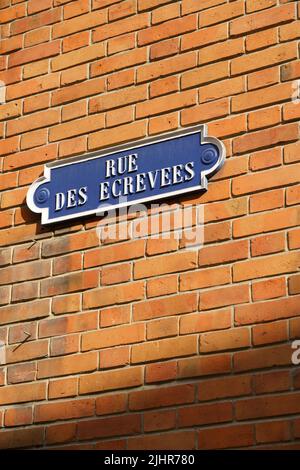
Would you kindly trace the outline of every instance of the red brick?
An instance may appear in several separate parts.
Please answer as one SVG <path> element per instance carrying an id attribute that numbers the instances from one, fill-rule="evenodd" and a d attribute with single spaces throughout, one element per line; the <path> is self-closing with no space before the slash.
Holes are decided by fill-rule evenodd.
<path id="1" fill-rule="evenodd" d="M 0 392 L 0 401 L 1 405 L 10 404 L 22 403 L 43 400 L 46 398 L 46 382 L 39 382 L 39 383 L 16 385 L 1 387 Z"/>
<path id="2" fill-rule="evenodd" d="M 14 6 L 10 7 L 12 8 L 7 8 L 1 11 L 1 23 L 5 23 L 10 22 L 13 20 L 24 17 L 26 13 L 26 10 L 25 5 L 18 5 Z"/>
<path id="3" fill-rule="evenodd" d="M 93 12 L 70 19 L 64 21 L 57 24 L 53 27 L 53 38 L 57 38 L 71 35 L 71 34 L 88 29 L 91 29 L 97 26 L 104 24 L 106 21 L 106 16 L 104 11 L 100 11 L 98 12 Z"/>
<path id="4" fill-rule="evenodd" d="M 223 403 L 219 401 L 218 403 L 208 404 L 202 404 L 184 408 L 181 408 L 178 413 L 178 427 L 189 427 L 197 425 L 204 425 L 216 423 L 220 423 L 224 422 L 231 421 L 233 416 L 232 408 L 232 404 L 228 402 Z"/>
<path id="5" fill-rule="evenodd" d="M 104 56 L 104 48 L 103 44 L 94 44 L 94 45 L 81 48 L 64 54 L 52 59 L 51 67 L 52 71 L 57 71 L 61 70 L 80 64 L 88 62 L 94 60 L 98 59 Z"/>
<path id="6" fill-rule="evenodd" d="M 263 373 L 254 375 L 254 389 L 257 394 L 261 394 L 279 391 L 289 390 L 290 386 L 290 375 L 289 371 L 275 371 L 273 372 Z"/>
<path id="7" fill-rule="evenodd" d="M 77 374 L 81 372 L 86 372 L 93 371 L 97 369 L 97 354 L 93 352 L 90 353 L 80 354 L 59 358 L 47 359 L 38 363 L 38 378 L 47 378 L 73 374 Z"/>
<path id="8" fill-rule="evenodd" d="M 14 305 L 7 306 L 0 309 L 1 314 L 0 323 L 1 325 L 21 321 L 30 320 L 36 318 L 40 318 L 47 317 L 49 314 L 50 303 L 49 299 L 41 300 Z"/>
<path id="9" fill-rule="evenodd" d="M 86 80 L 88 76 L 88 65 L 86 64 L 81 64 L 61 71 L 61 86 L 69 85 L 72 84 L 82 82 Z"/>
<path id="10" fill-rule="evenodd" d="M 65 87 L 56 91 L 52 95 L 52 104 L 53 106 L 71 101 L 85 97 L 100 93 L 104 91 L 104 79 L 94 79 L 96 80 L 91 80 L 87 82 L 78 84 L 72 85 L 68 87 Z"/>
<path id="11" fill-rule="evenodd" d="M 64 19 L 66 19 L 71 18 L 76 16 L 76 17 L 89 11 L 89 1 L 87 0 L 78 0 L 72 3 L 65 6 L 64 7 Z"/>
<path id="12" fill-rule="evenodd" d="M 27 131 L 49 126 L 55 124 L 59 122 L 59 110 L 51 110 L 53 111 L 46 110 L 32 115 L 17 119 L 8 123 L 7 131 L 7 135 L 12 136 L 10 135 L 20 134 Z"/>
<path id="13" fill-rule="evenodd" d="M 96 312 L 91 312 L 87 313 L 82 313 L 78 315 L 73 315 L 65 317 L 61 317 L 48 319 L 40 322 L 39 325 L 39 337 L 41 338 L 61 335 L 96 329 L 97 325 L 98 316 Z"/>
<path id="14" fill-rule="evenodd" d="M 30 360 L 37 358 L 42 358 L 48 356 L 48 343 L 47 339 L 42 341 L 29 341 L 24 343 L 21 348 L 16 348 L 15 346 L 11 346 L 6 348 L 6 360 L 5 358 L 7 364 L 21 362 L 21 361 Z"/>
<path id="15" fill-rule="evenodd" d="M 109 395 L 97 398 L 96 399 L 96 414 L 98 415 L 102 415 L 118 413 L 125 411 L 126 411 L 127 401 L 127 395 L 125 394 L 115 394 L 113 395 Z"/>
<path id="16" fill-rule="evenodd" d="M 163 95 L 178 91 L 179 84 L 178 83 L 178 77 L 174 76 L 172 77 L 168 77 L 151 83 L 150 86 L 150 97 L 152 98 Z"/>
<path id="17" fill-rule="evenodd" d="M 135 33 L 129 33 L 124 35 L 115 37 L 108 40 L 108 53 L 109 55 L 124 51 L 135 48 Z"/>
<path id="18" fill-rule="evenodd" d="M 238 325 L 258 323 L 296 316 L 299 314 L 297 307 L 297 302 L 299 302 L 299 296 L 289 298 L 256 303 L 251 305 L 239 306 L 235 307 L 235 320 Z"/>
<path id="19" fill-rule="evenodd" d="M 50 40 L 51 30 L 50 26 L 46 26 L 39 29 L 35 29 L 26 33 L 24 39 L 24 46 L 26 47 L 30 47 L 39 44 L 47 42 Z"/>
<path id="20" fill-rule="evenodd" d="M 34 422 L 43 422 L 63 420 L 75 418 L 94 416 L 95 402 L 93 399 L 82 399 L 78 400 L 51 403 L 36 405 L 35 410 Z"/>
<path id="21" fill-rule="evenodd" d="M 296 143 L 287 145 L 286 146 L 284 149 L 284 162 L 287 163 L 292 163 L 298 161 L 299 161 L 299 150 L 300 146 L 299 142 L 294 142 Z"/>
<path id="22" fill-rule="evenodd" d="M 36 147 L 41 146 L 47 143 L 47 129 L 43 129 L 32 132 L 30 132 L 26 134 L 21 136 L 21 150 L 24 150 Z"/>
<path id="23" fill-rule="evenodd" d="M 41 11 L 46 10 L 52 7 L 52 2 L 53 1 L 49 0 L 44 1 L 42 5 L 41 4 L 38 0 L 31 0 L 28 2 L 27 11 L 29 15 L 40 12 Z"/>
<path id="24" fill-rule="evenodd" d="M 176 274 L 171 276 L 166 276 L 161 278 L 149 279 L 147 282 L 147 296 L 148 298 L 161 296 L 162 295 L 173 294 L 177 292 L 177 285 L 178 283 Z"/>
<path id="25" fill-rule="evenodd" d="M 293 80 L 291 79 L 299 78 L 300 74 L 300 61 L 293 61 L 293 62 L 286 64 L 281 67 L 281 75 L 282 81 Z"/>
<path id="26" fill-rule="evenodd" d="M 206 429 L 206 430 L 199 431 L 199 449 L 207 450 L 218 449 L 236 448 L 243 447 L 247 447 L 253 445 L 254 441 L 254 429 L 253 425 L 248 424 L 244 425 L 234 425 L 230 426 Z"/>
<path id="27" fill-rule="evenodd" d="M 291 359 L 291 350 L 290 345 L 285 345 L 275 346 L 271 348 L 258 349 L 254 349 L 245 351 L 238 352 L 234 354 L 234 369 L 237 371 L 244 371 L 274 367 L 288 365 L 290 365 Z M 260 416 L 263 417 L 264 415 Z"/>
<path id="28" fill-rule="evenodd" d="M 125 369 L 121 369 L 114 371 L 104 371 L 99 372 L 89 375 L 84 375 L 80 377 L 79 382 L 79 393 L 82 394 L 112 390 L 116 390 L 126 388 L 140 386 L 143 382 L 142 371 L 142 367 L 132 367 Z"/>
<path id="29" fill-rule="evenodd" d="M 2 431 L 0 438 L 0 449 L 8 449 L 28 447 L 34 447 L 42 445 L 44 436 L 44 428 L 40 427 L 36 427 L 34 428 L 28 428 L 16 430 L 6 431 Z"/>
<path id="30" fill-rule="evenodd" d="M 224 61 L 216 64 L 212 64 L 200 67 L 186 72 L 182 74 L 181 81 L 181 85 L 182 89 L 193 87 L 200 85 L 205 85 L 218 79 L 228 78 L 229 74 L 229 65 L 227 61 Z"/>
<path id="31" fill-rule="evenodd" d="M 286 193 L 286 204 L 289 205 L 294 205 L 299 203 L 300 197 L 300 186 L 298 185 L 296 186 L 295 186 L 287 188 Z"/>
<path id="32" fill-rule="evenodd" d="M 78 423 L 78 439 L 80 440 L 96 438 L 100 438 L 114 436 L 130 435 L 139 433 L 141 429 L 141 416 L 137 414 L 128 416 L 129 415 L 99 419 L 91 421 L 86 421 Z"/>
<path id="33" fill-rule="evenodd" d="M 158 97 L 148 101 L 147 103 L 138 103 L 136 107 L 136 117 L 141 118 L 151 116 L 162 113 L 166 111 L 171 111 L 195 105 L 196 103 L 196 97 L 194 91 L 186 91 L 181 93 L 177 93 L 169 96 Z"/>
<path id="34" fill-rule="evenodd" d="M 61 20 L 61 13 L 60 8 L 54 8 L 38 14 L 28 17 L 23 18 L 19 20 L 13 22 L 11 26 L 11 34 L 19 34 L 48 25 L 53 24 Z"/>
<path id="35" fill-rule="evenodd" d="M 111 328 L 102 330 L 95 332 L 90 332 L 82 335 L 82 341 L 81 345 L 82 351 L 86 351 L 94 349 L 101 349 L 114 346 L 136 343 L 144 341 L 145 337 L 145 328 L 144 324 L 135 324 L 127 326 L 119 326 L 115 328 Z"/>
<path id="36" fill-rule="evenodd" d="M 179 51 L 179 42 L 178 38 L 174 38 L 163 41 L 160 41 L 152 46 L 151 45 L 150 54 L 150 59 L 153 60 L 162 59 L 177 54 Z"/>
<path id="37" fill-rule="evenodd" d="M 252 333 L 253 343 L 255 346 L 259 345 L 276 343 L 279 342 L 283 342 L 288 340 L 288 336 L 287 323 L 286 321 L 281 321 L 274 323 L 274 322 L 261 325 L 257 325 L 252 328 Z"/>
<path id="38" fill-rule="evenodd" d="M 1 105 L 0 112 L 0 120 L 8 120 L 8 119 L 17 117 L 21 115 L 21 102 L 19 101 L 14 101 L 12 102 L 4 103 Z"/>
<path id="39" fill-rule="evenodd" d="M 89 31 L 84 31 L 75 34 L 69 37 L 67 35 L 67 37 L 63 39 L 63 52 L 65 53 L 88 45 L 89 43 L 89 39 L 90 35 Z"/>
<path id="40" fill-rule="evenodd" d="M 101 275 L 101 284 L 104 285 L 109 285 L 124 282 L 129 281 L 131 277 L 131 265 L 129 264 L 124 264 L 116 266 L 102 268 Z"/>
<path id="41" fill-rule="evenodd" d="M 125 0 L 125 1 L 116 5 L 111 6 L 108 11 L 109 17 L 109 21 L 113 21 L 133 15 L 136 11 L 136 2 L 133 0 Z"/>
<path id="42" fill-rule="evenodd" d="M 7 368 L 7 383 L 10 384 L 15 384 L 34 381 L 36 378 L 36 364 L 32 362 L 26 362 L 28 363 L 14 365 Z"/>
<path id="43" fill-rule="evenodd" d="M 154 360 L 167 359 L 175 357 L 181 357 L 196 354 L 197 350 L 197 346 L 196 337 L 182 337 L 162 340 L 160 341 L 152 342 L 139 345 L 135 345 L 132 347 L 131 358 L 131 363 L 137 363 L 153 361 Z"/>
<path id="44" fill-rule="evenodd" d="M 150 43 L 160 41 L 167 38 L 185 33 L 196 29 L 196 15 L 191 15 L 184 18 L 180 18 L 171 20 L 160 25 L 153 26 L 149 28 L 143 30 L 138 33 L 138 42 L 139 46 L 146 45 Z"/>
<path id="45" fill-rule="evenodd" d="M 147 432 L 172 429 L 176 427 L 176 411 L 167 411 L 157 412 L 153 412 L 149 412 L 144 414 L 144 431 Z"/>
<path id="46" fill-rule="evenodd" d="M 246 0 L 246 9 L 247 13 L 265 9 L 276 5 L 276 0 Z M 284 3 L 284 0 L 283 2 L 280 3 Z"/>
<path id="47" fill-rule="evenodd" d="M 95 29 L 92 36 L 93 42 L 103 41 L 110 38 L 133 31 L 138 31 L 148 26 L 149 24 L 149 17 L 147 13 L 142 13 L 144 14 L 136 15 L 133 17 L 125 18 L 118 21 L 101 26 Z"/>
<path id="48" fill-rule="evenodd" d="M 197 293 L 187 293 L 174 296 L 169 296 L 165 298 L 149 300 L 144 302 L 140 302 L 134 305 L 133 312 L 133 317 L 135 321 L 145 320 L 150 319 L 172 315 L 179 315 L 179 314 L 192 312 L 197 310 Z"/>
<path id="49" fill-rule="evenodd" d="M 130 319 L 130 305 L 123 305 L 125 306 L 114 307 L 105 309 L 100 311 L 100 328 L 105 327 L 112 326 L 125 323 L 129 323 Z"/>
<path id="50" fill-rule="evenodd" d="M 297 21 L 292 22 L 294 23 L 284 25 L 279 28 L 279 31 L 280 41 L 287 41 L 299 38 L 299 20 Z"/>
<path id="51" fill-rule="evenodd" d="M 274 421 L 270 423 L 259 423 L 255 425 L 256 433 L 256 440 L 258 443 L 275 442 L 282 442 L 290 440 L 290 423 L 287 421 Z"/>
<path id="52" fill-rule="evenodd" d="M 268 275 L 272 275 L 293 272 L 297 270 L 299 261 L 297 253 L 286 253 L 282 254 L 275 254 L 272 258 L 268 258 L 268 264 L 265 258 L 261 258 L 253 260 L 246 261 L 236 264 L 233 268 L 233 278 L 234 282 L 257 278 L 264 277 Z"/>
<path id="53" fill-rule="evenodd" d="M 137 74 L 137 83 L 147 82 L 159 78 L 171 75 L 195 67 L 197 64 L 197 58 L 195 52 L 187 52 L 189 53 L 182 54 L 178 56 L 172 57 L 139 67 Z M 183 86 L 183 88 L 188 88 L 188 86 Z"/>
<path id="54" fill-rule="evenodd" d="M 194 32 L 186 34 L 182 37 L 181 46 L 181 50 L 184 51 L 192 49 L 195 49 L 227 39 L 227 31 L 226 24 L 219 24 L 208 28 L 204 28 Z"/>
<path id="55" fill-rule="evenodd" d="M 215 8 L 211 8 L 206 11 L 202 11 L 200 18 L 200 27 L 206 26 L 218 23 L 224 22 L 233 18 L 243 15 L 244 11 L 244 2 L 240 1 L 235 1 L 225 5 L 216 6 Z"/>
<path id="56" fill-rule="evenodd" d="M 17 408 L 15 409 L 11 408 L 6 410 L 5 413 L 5 420 L 4 422 L 7 427 L 28 425 L 32 424 L 32 408 L 30 407 L 23 407 L 21 408 Z"/>
<path id="57" fill-rule="evenodd" d="M 254 34 L 252 34 L 246 38 L 246 50 L 249 51 L 253 51 L 271 46 L 277 43 L 277 28 L 272 28 L 274 29 L 271 29 L 260 31 Z"/>
<path id="58" fill-rule="evenodd" d="M 101 307 L 124 303 L 131 302 L 135 300 L 141 300 L 144 296 L 144 286 L 143 282 L 136 282 L 130 284 L 120 285 L 113 287 L 102 288 L 98 290 L 89 292 L 85 292 L 83 295 L 83 304 L 84 308 L 88 308 Z"/>
<path id="59" fill-rule="evenodd" d="M 250 212 L 259 212 L 272 209 L 279 208 L 283 207 L 284 203 L 284 194 L 283 190 L 274 190 L 272 191 L 264 192 L 256 195 L 250 196 Z"/>
<path id="60" fill-rule="evenodd" d="M 71 294 L 65 296 L 53 298 L 52 303 L 52 311 L 54 315 L 58 315 L 66 313 L 70 313 L 79 311 L 80 307 L 80 294 Z"/>
<path id="61" fill-rule="evenodd" d="M 193 384 L 187 384 L 183 385 L 179 385 L 171 387 L 155 388 L 129 393 L 129 409 L 133 411 L 164 407 L 192 403 L 195 401 L 195 390 Z"/>
<path id="62" fill-rule="evenodd" d="M 169 131 L 177 129 L 179 126 L 178 112 L 173 113 L 161 116 L 150 118 L 149 123 L 149 135 L 152 135 L 159 134 L 163 131 Z"/>
<path id="63" fill-rule="evenodd" d="M 178 319 L 171 317 L 166 319 L 156 320 L 147 324 L 147 340 L 168 337 L 173 336 L 177 336 L 178 332 Z"/>
<path id="64" fill-rule="evenodd" d="M 285 238 L 284 233 L 280 232 L 282 233 L 277 233 L 273 234 L 265 235 L 253 238 L 251 241 L 251 252 L 252 256 L 260 256 L 265 254 L 269 254 L 284 251 L 285 247 Z"/>
<path id="65" fill-rule="evenodd" d="M 67 335 L 69 336 L 64 336 L 60 337 L 52 338 L 51 342 L 50 351 L 50 355 L 53 356 L 58 356 L 76 353 L 79 352 L 79 335 Z"/>
<path id="66" fill-rule="evenodd" d="M 181 317 L 180 322 L 180 334 L 185 334 L 225 329 L 231 327 L 231 309 L 224 309 L 220 310 L 212 311 L 208 312 L 204 312 L 188 315 Z"/>
<path id="67" fill-rule="evenodd" d="M 297 218 L 298 218 L 297 211 L 294 210 L 296 209 L 292 207 L 281 210 L 275 212 L 271 212 L 262 214 L 256 214 L 243 220 L 241 219 L 233 221 L 233 234 L 235 238 L 252 235 L 260 233 L 264 233 L 282 229 L 283 228 L 293 227 L 298 225 Z"/>
<path id="68" fill-rule="evenodd" d="M 229 102 L 227 98 L 225 98 L 212 103 L 205 103 L 198 106 L 183 110 L 181 113 L 181 125 L 185 126 L 198 123 L 203 123 L 217 118 L 226 117 L 229 113 Z"/>
<path id="69" fill-rule="evenodd" d="M 109 369 L 115 367 L 122 367 L 128 365 L 130 361 L 130 346 L 125 346 L 123 347 L 115 347 L 111 349 L 107 349 L 100 352 L 100 369 Z"/>
<path id="70" fill-rule="evenodd" d="M 27 80 L 23 82 L 14 84 L 8 87 L 6 97 L 9 101 L 17 98 L 31 95 L 45 91 L 57 88 L 59 85 L 59 74 L 50 74 L 40 77 L 30 79 L 32 80 Z M 27 110 L 24 112 L 29 112 L 29 108 L 24 108 Z"/>
<path id="71" fill-rule="evenodd" d="M 104 115 L 99 115 L 95 116 L 88 116 L 74 121 L 63 123 L 51 128 L 49 134 L 49 141 L 52 142 L 87 133 L 103 128 L 104 128 Z"/>
<path id="72" fill-rule="evenodd" d="M 243 240 L 244 241 L 236 241 L 223 244 L 219 246 L 207 247 L 203 247 L 199 252 L 199 263 L 200 267 L 221 264 L 246 259 L 248 256 L 248 242 Z M 213 284 L 205 284 L 199 287 L 208 287 Z M 209 271 L 205 270 L 204 273 L 209 276 Z M 212 274 L 216 273 L 217 268 L 213 271 L 211 271 Z M 221 273 L 220 269 L 222 268 L 218 268 Z M 202 273 L 200 271 L 199 275 Z"/>
<path id="73" fill-rule="evenodd" d="M 292 92 L 292 87 L 290 83 L 286 83 L 284 84 L 276 85 L 258 90 L 253 91 L 233 97 L 232 102 L 232 112 L 239 112 L 271 104 L 278 102 L 290 100 Z M 269 111 L 265 109 L 259 112 L 264 114 L 261 120 L 265 119 L 264 125 L 260 125 L 260 127 L 266 127 L 269 125 L 275 124 L 279 120 L 276 112 L 276 108 L 273 108 L 276 119 L 271 115 L 272 120 L 265 114 Z M 249 130 L 251 130 L 259 127 L 257 124 L 253 112 L 249 117 L 251 118 L 249 123 L 250 125 Z M 255 116 L 257 120 L 258 111 Z M 270 123 L 267 122 L 270 119 Z"/>
<path id="74" fill-rule="evenodd" d="M 178 377 L 182 378 L 202 376 L 230 372 L 231 368 L 231 354 L 224 354 L 219 355 L 204 357 L 185 359 L 179 361 L 178 366 Z"/>
<path id="75" fill-rule="evenodd" d="M 12 293 L 11 300 L 14 302 L 19 302 L 25 300 L 33 299 L 38 297 L 39 290 L 37 282 L 31 282 L 33 281 L 26 283 L 21 283 L 13 286 L 12 289 Z"/>
<path id="76" fill-rule="evenodd" d="M 252 288 L 252 296 L 254 301 L 264 300 L 273 298 L 282 297 L 286 295 L 286 284 L 284 278 L 279 278 L 277 279 L 271 279 L 264 281 L 253 283 Z"/>
<path id="77" fill-rule="evenodd" d="M 89 113 L 97 113 L 102 112 L 109 109 L 112 109 L 141 101 L 144 101 L 147 97 L 147 89 L 145 85 L 140 86 L 119 91 L 94 98 L 91 99 L 89 105 Z"/>
<path id="78" fill-rule="evenodd" d="M 288 395 L 284 395 L 254 398 L 254 399 L 243 400 L 239 401 L 236 405 L 236 416 L 238 420 L 250 418 L 263 417 L 267 417 L 278 416 L 278 414 L 282 415 L 298 413 L 299 407 L 299 393 L 293 393 Z"/>
<path id="79" fill-rule="evenodd" d="M 155 363 L 146 365 L 145 372 L 145 383 L 153 383 L 162 382 L 170 380 L 176 379 L 177 375 L 177 365 L 176 361 L 169 361 L 171 362 Z"/>
<path id="80" fill-rule="evenodd" d="M 188 270 L 196 267 L 196 257 L 195 253 L 192 252 L 188 253 L 182 253 L 172 254 L 167 256 L 163 256 L 145 260 L 136 261 L 134 267 L 134 279 L 141 279 L 147 277 L 151 277 L 156 275 L 167 274 L 175 272 Z"/>
<path id="81" fill-rule="evenodd" d="M 193 431 L 185 431 L 183 432 L 179 432 L 159 434 L 155 434 L 133 438 L 128 439 L 128 449 L 149 450 L 169 450 L 173 451 L 177 449 L 179 450 L 183 448 L 186 449 L 195 449 L 195 435 Z"/>
<path id="82" fill-rule="evenodd" d="M 71 378 L 61 379 L 49 381 L 49 388 L 48 393 L 49 399 L 61 398 L 72 397 L 76 396 L 78 391 L 78 379 L 73 377 Z"/>
<path id="83" fill-rule="evenodd" d="M 59 156 L 62 157 L 75 155 L 84 153 L 87 149 L 87 140 L 86 136 L 80 136 L 82 137 L 77 137 L 73 139 L 60 142 L 59 145 Z"/>
<path id="84" fill-rule="evenodd" d="M 207 46 L 199 51 L 199 62 L 201 65 L 206 64 L 211 62 L 215 62 L 219 60 L 233 57 L 238 56 L 244 53 L 244 43 L 242 39 L 238 38 L 239 39 L 225 41 L 216 45 Z"/>
<path id="85" fill-rule="evenodd" d="M 272 85 L 279 82 L 279 67 L 275 67 L 271 68 L 265 69 L 255 72 L 255 71 L 249 74 L 248 77 L 248 89 L 251 90 L 261 88 Z"/>
<path id="86" fill-rule="evenodd" d="M 211 352 L 229 350 L 237 349 L 246 347 L 250 345 L 250 332 L 248 328 L 235 328 L 232 330 L 203 333 L 200 336 L 200 353 L 205 352 L 203 353 Z"/>
<path id="87" fill-rule="evenodd" d="M 257 69 L 266 67 L 271 66 L 292 60 L 297 58 L 295 44 L 291 43 L 289 44 L 285 44 L 269 48 L 270 49 L 266 51 L 264 50 L 257 52 L 252 53 L 245 56 L 239 57 L 233 59 L 231 65 L 231 71 L 232 75 L 242 74 L 246 72 L 251 72 Z"/>
<path id="88" fill-rule="evenodd" d="M 41 284 L 41 297 L 56 295 L 90 289 L 98 286 L 98 278 L 99 276 L 97 271 L 89 271 L 82 273 L 83 272 L 66 275 L 62 277 L 57 277 L 50 279 L 44 280 Z"/>
<path id="89" fill-rule="evenodd" d="M 9 67 L 13 67 L 27 63 L 38 59 L 40 60 L 44 58 L 52 57 L 60 53 L 60 41 L 54 41 L 48 43 L 46 48 L 43 44 L 38 45 L 10 54 L 8 64 Z"/>
<path id="90" fill-rule="evenodd" d="M 62 424 L 50 426 L 49 425 L 46 429 L 46 440 L 47 444 L 59 444 L 69 442 L 74 440 L 76 435 L 76 423 L 70 423 L 66 424 Z"/>
<path id="91" fill-rule="evenodd" d="M 230 34 L 233 36 L 248 33 L 254 30 L 256 31 L 268 27 L 291 21 L 295 18 L 295 10 L 294 5 L 290 4 L 271 9 L 271 13 L 262 11 L 263 12 L 254 13 L 243 18 L 239 18 L 232 21 L 230 25 Z"/>
<path id="92" fill-rule="evenodd" d="M 296 294 L 300 293 L 300 276 L 299 274 L 290 277 L 288 282 L 289 292 L 291 294 Z"/>
<path id="93" fill-rule="evenodd" d="M 198 397 L 199 401 L 206 401 L 213 400 L 221 398 L 234 397 L 239 397 L 245 395 L 250 395 L 252 392 L 251 380 L 251 376 L 245 375 L 237 376 L 223 378 L 219 378 L 207 380 L 200 383 L 198 393 Z"/>
<path id="94" fill-rule="evenodd" d="M 118 127 L 118 132 L 116 133 L 115 129 L 107 129 L 103 131 L 93 133 L 89 137 L 88 146 L 90 150 L 106 147 L 112 145 L 119 143 L 123 143 L 132 140 L 140 138 L 145 137 L 146 133 L 146 120 L 140 121 L 128 124 Z"/>

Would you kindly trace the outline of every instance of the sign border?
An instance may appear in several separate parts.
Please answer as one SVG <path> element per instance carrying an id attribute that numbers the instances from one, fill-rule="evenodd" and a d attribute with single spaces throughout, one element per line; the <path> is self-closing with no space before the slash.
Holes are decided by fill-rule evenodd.
<path id="1" fill-rule="evenodd" d="M 222 141 L 215 137 L 211 137 L 207 135 L 207 124 L 202 124 L 193 127 L 181 129 L 171 132 L 141 139 L 119 145 L 114 146 L 90 153 L 51 162 L 44 165 L 44 175 L 40 177 L 31 184 L 27 193 L 26 200 L 27 205 L 32 212 L 37 213 L 41 213 L 41 224 L 46 225 L 87 216 L 95 214 L 99 215 L 109 210 L 123 208 L 121 207 L 131 206 L 154 200 L 164 199 L 181 194 L 193 192 L 203 189 L 207 190 L 208 176 L 212 176 L 223 166 L 226 156 L 226 150 Z M 140 147 L 178 138 L 184 136 L 194 134 L 200 132 L 200 145 L 210 143 L 216 146 L 219 151 L 219 158 L 213 167 L 201 172 L 201 177 L 200 184 L 191 188 L 169 192 L 162 195 L 152 196 L 134 201 L 113 205 L 103 205 L 99 204 L 98 208 L 74 214 L 66 215 L 53 219 L 49 219 L 49 207 L 42 208 L 35 205 L 34 200 L 34 195 L 39 186 L 47 182 L 51 182 L 51 169 L 54 168 L 71 165 L 80 162 L 108 156 L 121 151 L 130 151 Z"/>

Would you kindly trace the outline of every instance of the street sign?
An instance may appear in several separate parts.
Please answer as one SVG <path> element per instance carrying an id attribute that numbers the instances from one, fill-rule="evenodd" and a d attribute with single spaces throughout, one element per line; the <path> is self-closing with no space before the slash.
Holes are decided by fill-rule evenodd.
<path id="1" fill-rule="evenodd" d="M 221 141 L 215 138 L 206 136 L 206 127 L 202 125 L 193 128 L 181 130 L 153 138 L 149 138 L 86 155 L 53 162 L 45 165 L 44 175 L 36 180 L 31 186 L 27 195 L 27 205 L 34 213 L 41 213 L 41 224 L 47 224 L 104 212 L 108 210 L 186 194 L 195 191 L 207 189 L 207 179 L 219 170 L 225 159 L 225 148 Z"/>

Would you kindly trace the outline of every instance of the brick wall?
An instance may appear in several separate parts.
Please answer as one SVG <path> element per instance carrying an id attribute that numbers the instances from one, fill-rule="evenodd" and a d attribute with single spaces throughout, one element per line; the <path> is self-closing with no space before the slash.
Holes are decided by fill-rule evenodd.
<path id="1" fill-rule="evenodd" d="M 300 76 L 299 44 L 300 34 L 300 2 L 284 0 L 123 0 L 0 0 L 1 34 L 0 80 L 6 85 L 6 102 L 0 105 L 0 179 L 1 201 L 0 230 L 0 336 L 5 356 L 0 367 L 0 447 L 56 447 L 88 449 L 300 448 L 300 368 L 291 364 L 291 340 L 300 338 L 299 212 L 300 188 L 298 125 L 300 106 L 295 90 Z M 25 197 L 29 186 L 43 171 L 44 163 L 198 123 L 207 123 L 210 134 L 221 138 L 227 148 L 227 163 L 210 183 L 207 194 L 182 198 L 178 201 L 205 204 L 205 245 L 199 252 L 186 250 L 183 241 L 110 239 L 100 245 L 95 228 L 99 219 L 93 218 L 42 228 L 38 217 L 26 208 Z"/>

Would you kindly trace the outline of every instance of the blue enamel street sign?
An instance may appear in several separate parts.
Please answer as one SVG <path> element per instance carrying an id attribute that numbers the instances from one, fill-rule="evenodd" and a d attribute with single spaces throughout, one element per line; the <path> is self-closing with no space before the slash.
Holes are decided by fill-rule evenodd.
<path id="1" fill-rule="evenodd" d="M 42 224 L 46 224 L 103 212 L 107 210 L 183 194 L 198 190 L 207 190 L 207 178 L 213 175 L 223 164 L 225 157 L 224 145 L 216 138 L 206 137 L 206 126 L 198 126 L 193 128 L 178 131 L 154 138 L 150 138 L 87 155 L 63 160 L 45 165 L 44 175 L 36 180 L 31 186 L 27 195 L 27 203 L 32 212 L 41 213 Z"/>

